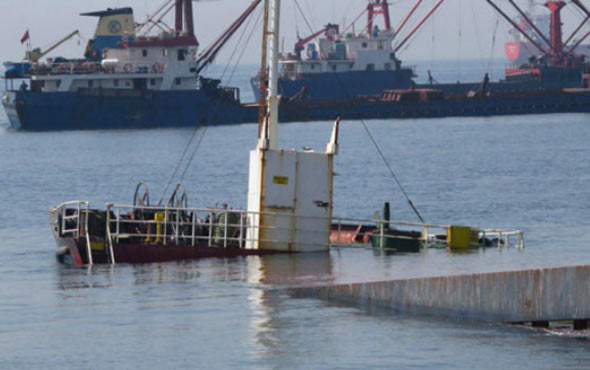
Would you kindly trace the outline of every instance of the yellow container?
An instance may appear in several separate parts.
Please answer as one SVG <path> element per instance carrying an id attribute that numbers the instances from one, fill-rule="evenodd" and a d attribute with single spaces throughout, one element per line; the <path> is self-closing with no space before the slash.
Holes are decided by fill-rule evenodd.
<path id="1" fill-rule="evenodd" d="M 162 235 L 162 223 L 165 219 L 165 214 L 162 212 L 156 212 L 154 216 L 154 221 L 159 221 L 156 225 L 156 233 L 157 237 L 155 241 L 156 243 L 160 243 L 162 240 L 160 236 Z"/>
<path id="2" fill-rule="evenodd" d="M 162 242 L 161 235 L 162 237 L 162 223 L 165 219 L 165 214 L 162 212 L 155 212 L 153 221 L 157 221 L 156 224 L 156 238 L 154 242 L 158 243 Z M 149 236 L 144 240 L 148 243 L 152 242 L 151 241 L 151 230 L 154 231 L 148 226 L 147 232 Z"/>
<path id="3" fill-rule="evenodd" d="M 468 248 L 477 247 L 479 244 L 479 230 L 466 226 L 461 226 L 453 225 L 448 227 L 447 234 L 447 242 L 450 248 Z"/>

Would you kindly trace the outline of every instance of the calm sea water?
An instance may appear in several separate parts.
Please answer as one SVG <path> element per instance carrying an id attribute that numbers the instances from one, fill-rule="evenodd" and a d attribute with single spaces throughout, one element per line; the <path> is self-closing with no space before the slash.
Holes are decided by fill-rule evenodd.
<path id="1" fill-rule="evenodd" d="M 519 228 L 525 231 L 526 250 L 494 249 L 458 255 L 437 249 L 414 255 L 382 256 L 368 250 L 336 249 L 325 255 L 256 257 L 140 265 L 99 266 L 91 269 L 63 267 L 54 260 L 54 245 L 47 218 L 47 207 L 71 199 L 87 199 L 98 208 L 111 201 L 131 203 L 136 182 L 147 181 L 153 202 L 158 199 L 193 130 L 181 129 L 24 133 L 7 130 L 4 112 L 0 113 L 0 242 L 0 369 L 58 369 L 267 368 L 454 368 L 523 369 L 588 368 L 590 341 L 538 333 L 513 327 L 362 311 L 315 300 L 292 299 L 276 287 L 321 282 L 347 282 L 590 263 L 590 115 L 577 114 L 419 120 L 376 120 L 366 122 L 419 210 L 428 222 L 440 224 L 461 223 L 485 227 Z M 390 200 L 394 219 L 415 220 L 359 122 L 343 120 L 340 153 L 336 160 L 335 215 L 368 218 Z M 184 180 L 192 207 L 227 202 L 236 208 L 246 207 L 247 152 L 255 146 L 257 126 L 248 124 L 210 128 Z M 310 146 L 322 151 L 330 135 L 331 121 L 280 125 L 281 146 L 289 149 Z M 251 71 L 240 68 L 238 82 L 244 89 Z M 481 73 L 474 67 L 473 80 Z"/>

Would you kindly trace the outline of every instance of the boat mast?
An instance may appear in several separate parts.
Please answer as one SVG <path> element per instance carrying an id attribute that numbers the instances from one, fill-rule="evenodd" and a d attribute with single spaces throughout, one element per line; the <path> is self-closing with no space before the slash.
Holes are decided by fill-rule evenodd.
<path id="1" fill-rule="evenodd" d="M 267 120 L 268 129 L 269 149 L 273 150 L 277 150 L 278 146 L 278 113 L 279 97 L 278 93 L 279 43 L 280 8 L 280 0 L 271 0 L 271 31 L 269 32 L 270 40 L 269 82 L 268 93 L 268 122 Z"/>
<path id="2" fill-rule="evenodd" d="M 262 44 L 260 78 L 260 96 L 259 103 L 260 101 L 259 112 L 259 124 L 258 137 L 262 142 L 266 137 L 266 132 L 263 132 L 264 127 L 264 123 L 266 116 L 266 88 L 267 50 L 268 19 L 268 14 L 269 0 L 265 0 L 264 3 L 263 29 L 262 36 Z"/>
<path id="3" fill-rule="evenodd" d="M 548 1 L 545 5 L 551 12 L 551 32 L 550 36 L 551 48 L 551 52 L 550 56 L 552 65 L 556 65 L 561 62 L 564 56 L 563 50 L 564 46 L 562 40 L 562 31 L 561 14 L 560 16 L 561 9 L 567 4 L 563 1 Z"/>

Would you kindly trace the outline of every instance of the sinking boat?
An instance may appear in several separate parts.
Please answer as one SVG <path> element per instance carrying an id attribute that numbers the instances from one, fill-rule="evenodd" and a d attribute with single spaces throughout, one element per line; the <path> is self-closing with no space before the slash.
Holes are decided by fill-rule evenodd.
<path id="1" fill-rule="evenodd" d="M 167 204 L 150 205 L 148 188 L 142 184 L 137 187 L 132 205 L 107 204 L 104 209 L 93 209 L 87 201 L 66 202 L 49 210 L 51 226 L 58 246 L 57 256 L 60 261 L 77 265 L 100 263 L 140 263 L 209 257 L 228 257 L 265 254 L 328 251 L 332 212 L 333 157 L 337 153 L 338 121 L 334 124 L 332 135 L 325 152 L 282 150 L 278 149 L 278 98 L 277 91 L 279 0 L 273 0 L 272 15 L 272 32 L 265 32 L 265 39 L 271 37 L 268 99 L 262 110 L 257 148 L 251 151 L 247 210 L 199 208 L 188 208 L 186 192 L 181 184 L 176 186 Z M 262 70 L 267 70 L 263 63 Z"/>
<path id="2" fill-rule="evenodd" d="M 405 250 L 414 251 L 440 239 L 431 229 L 447 229 L 447 244 L 453 248 L 473 248 L 472 235 L 480 235 L 481 231 L 462 226 L 444 227 L 426 224 L 406 194 L 408 201 L 420 219 L 422 223 L 402 223 L 381 219 L 368 220 L 339 218 L 333 217 L 333 192 L 334 158 L 338 153 L 339 119 L 333 125 L 331 137 L 324 152 L 285 150 L 278 149 L 279 96 L 278 91 L 278 76 L 279 0 L 272 0 L 270 31 L 265 25 L 263 54 L 270 42 L 269 80 L 265 103 L 261 105 L 257 148 L 249 153 L 248 205 L 246 210 L 234 210 L 225 206 L 221 208 L 192 208 L 187 205 L 188 194 L 181 182 L 176 185 L 167 203 L 150 204 L 148 187 L 141 182 L 136 188 L 132 205 L 109 203 L 102 209 L 92 208 L 89 201 L 69 201 L 49 209 L 50 222 L 57 245 L 56 257 L 60 262 L 77 265 L 128 263 L 145 263 L 211 257 L 232 257 L 281 253 L 327 252 L 331 245 L 348 244 L 358 239 L 350 236 L 350 222 L 359 223 L 358 231 L 371 221 L 373 237 L 361 240 L 367 242 L 379 238 L 373 245 L 383 249 L 403 245 Z M 392 231 L 395 225 L 418 229 L 418 231 Z M 260 68 L 263 82 L 266 69 L 266 60 Z M 516 231 L 504 235 L 517 235 L 521 244 L 522 232 Z"/>

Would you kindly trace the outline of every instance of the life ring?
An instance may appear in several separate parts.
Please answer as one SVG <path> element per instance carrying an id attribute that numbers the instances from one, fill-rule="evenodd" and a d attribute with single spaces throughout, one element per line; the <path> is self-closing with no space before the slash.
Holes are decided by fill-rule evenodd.
<path id="1" fill-rule="evenodd" d="M 129 63 L 128 63 L 124 65 L 123 69 L 126 73 L 130 73 L 132 70 L 132 65 Z"/>
<path id="2" fill-rule="evenodd" d="M 153 72 L 157 73 L 162 71 L 163 70 L 163 66 L 156 62 L 155 62 L 152 67 Z"/>

